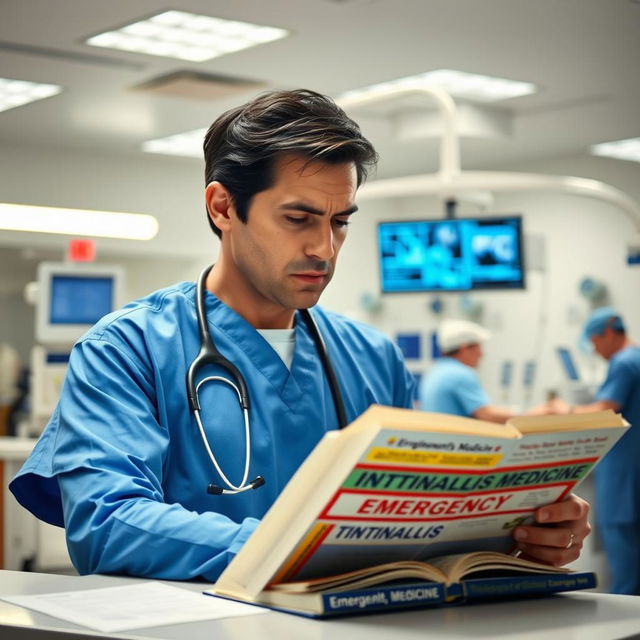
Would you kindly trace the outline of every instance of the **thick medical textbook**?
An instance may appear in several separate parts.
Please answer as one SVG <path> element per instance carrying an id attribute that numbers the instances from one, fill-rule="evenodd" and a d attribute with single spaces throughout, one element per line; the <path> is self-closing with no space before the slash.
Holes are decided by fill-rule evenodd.
<path id="1" fill-rule="evenodd" d="M 468 600 L 516 597 L 595 587 L 595 575 L 534 563 L 512 556 L 512 528 L 532 521 L 533 512 L 541 505 L 563 500 L 617 441 L 629 425 L 612 411 L 589 414 L 514 418 L 504 425 L 440 414 L 373 406 L 344 430 L 328 432 L 293 477 L 247 542 L 207 593 L 295 613 L 318 617 L 460 603 Z"/>

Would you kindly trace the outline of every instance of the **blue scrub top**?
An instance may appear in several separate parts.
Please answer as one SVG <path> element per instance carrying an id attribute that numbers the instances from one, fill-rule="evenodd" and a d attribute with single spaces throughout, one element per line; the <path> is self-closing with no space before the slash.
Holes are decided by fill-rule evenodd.
<path id="1" fill-rule="evenodd" d="M 186 369 L 199 350 L 194 283 L 182 283 L 149 295 L 104 318 L 74 346 L 58 406 L 32 453 L 10 487 L 19 502 L 39 518 L 65 528 L 71 558 L 80 573 L 124 573 L 155 578 L 186 579 L 198 576 L 214 581 L 238 551 L 294 473 L 326 431 L 337 428 L 337 418 L 331 394 L 315 345 L 304 321 L 295 322 L 295 353 L 289 370 L 269 344 L 240 316 L 209 292 L 205 305 L 210 329 L 219 350 L 240 369 L 246 379 L 251 399 L 251 458 L 249 479 L 261 474 L 267 483 L 261 488 L 236 495 L 211 496 L 205 492 L 209 483 L 222 484 L 206 453 L 186 396 Z M 348 421 L 352 421 L 373 403 L 410 408 L 414 386 L 398 348 L 379 331 L 316 307 L 312 310 L 339 379 Z M 201 415 L 212 448 L 224 472 L 235 485 L 241 481 L 245 451 L 244 424 L 235 391 L 222 383 L 202 386 Z"/>
<path id="2" fill-rule="evenodd" d="M 617 352 L 610 360 L 607 375 L 596 396 L 596 400 L 608 400 L 620 406 L 620 412 L 631 426 L 596 468 L 596 518 L 602 525 L 640 523 L 640 347 L 631 346 Z"/>
<path id="3" fill-rule="evenodd" d="M 474 412 L 481 407 L 489 404 L 489 399 L 481 385 L 475 369 L 451 357 L 443 357 L 438 359 L 422 378 L 419 390 L 420 403 L 422 411 L 427 411 L 457 415 L 467 417 L 473 417 Z"/>

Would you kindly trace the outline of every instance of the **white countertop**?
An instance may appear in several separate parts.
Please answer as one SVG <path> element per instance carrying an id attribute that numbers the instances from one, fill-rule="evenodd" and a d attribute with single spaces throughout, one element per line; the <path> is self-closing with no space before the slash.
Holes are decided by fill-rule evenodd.
<path id="1" fill-rule="evenodd" d="M 289 638 L 309 640 L 389 640 L 420 639 L 457 640 L 473 638 L 479 640 L 617 640 L 640 633 L 640 598 L 635 596 L 620 596 L 583 592 L 534 599 L 349 617 L 320 621 L 274 612 L 263 615 L 188 623 L 104 635 L 51 617 L 0 601 L 0 637 L 4 640 L 35 640 L 48 637 L 54 640 L 78 640 L 82 638 L 100 637 L 154 640 L 285 640 Z M 129 584 L 140 579 L 109 576 L 70 576 L 0 571 L 0 595 L 29 594 L 88 589 Z M 172 585 L 198 591 L 207 587 L 205 583 L 171 582 Z"/>

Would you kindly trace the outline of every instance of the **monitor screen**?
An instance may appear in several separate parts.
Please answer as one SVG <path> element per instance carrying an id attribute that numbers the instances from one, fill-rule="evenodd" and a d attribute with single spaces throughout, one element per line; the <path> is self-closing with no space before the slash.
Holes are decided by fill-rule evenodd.
<path id="1" fill-rule="evenodd" d="M 572 355 L 568 348 L 562 347 L 557 347 L 556 351 L 558 355 L 564 372 L 567 379 L 573 382 L 578 382 L 580 378 L 579 374 Z"/>
<path id="2" fill-rule="evenodd" d="M 382 293 L 402 292 L 461 291 L 476 289 L 515 289 L 524 288 L 524 268 L 522 238 L 522 221 L 521 216 L 423 220 L 410 220 L 380 223 L 378 229 L 378 243 Z"/>
<path id="3" fill-rule="evenodd" d="M 118 265 L 99 264 L 42 262 L 38 267 L 36 311 L 36 341 L 42 345 L 70 346 L 101 318 L 121 306 L 124 278 L 124 270 Z"/>
<path id="4" fill-rule="evenodd" d="M 50 309 L 50 323 L 55 324 L 83 324 L 92 325 L 105 315 L 114 309 L 114 283 L 112 277 L 95 277 L 66 275 L 54 275 L 51 280 Z"/>
<path id="5" fill-rule="evenodd" d="M 400 349 L 405 359 L 421 359 L 421 337 L 419 333 L 402 333 L 396 334 L 396 343 Z"/>

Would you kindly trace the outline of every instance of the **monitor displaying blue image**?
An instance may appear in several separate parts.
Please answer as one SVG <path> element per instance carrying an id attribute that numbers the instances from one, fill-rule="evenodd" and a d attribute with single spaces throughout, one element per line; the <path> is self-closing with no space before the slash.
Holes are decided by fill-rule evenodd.
<path id="1" fill-rule="evenodd" d="M 396 343 L 400 349 L 405 359 L 421 359 L 421 336 L 417 333 L 404 333 L 402 334 L 396 334 Z"/>
<path id="2" fill-rule="evenodd" d="M 50 309 L 50 323 L 55 324 L 83 324 L 92 325 L 105 315 L 114 309 L 114 282 L 112 277 L 96 277 L 74 276 L 66 275 L 54 275 L 51 280 Z"/>
<path id="3" fill-rule="evenodd" d="M 424 220 L 410 220 L 380 223 L 378 227 L 378 243 L 382 293 L 402 292 L 461 291 L 477 289 L 524 289 L 524 264 L 522 240 L 522 220 L 520 216 Z"/>
<path id="4" fill-rule="evenodd" d="M 124 270 L 122 266 L 92 263 L 73 263 L 43 262 L 38 265 L 36 313 L 36 339 L 38 344 L 68 348 L 105 315 L 120 307 L 123 298 Z"/>

